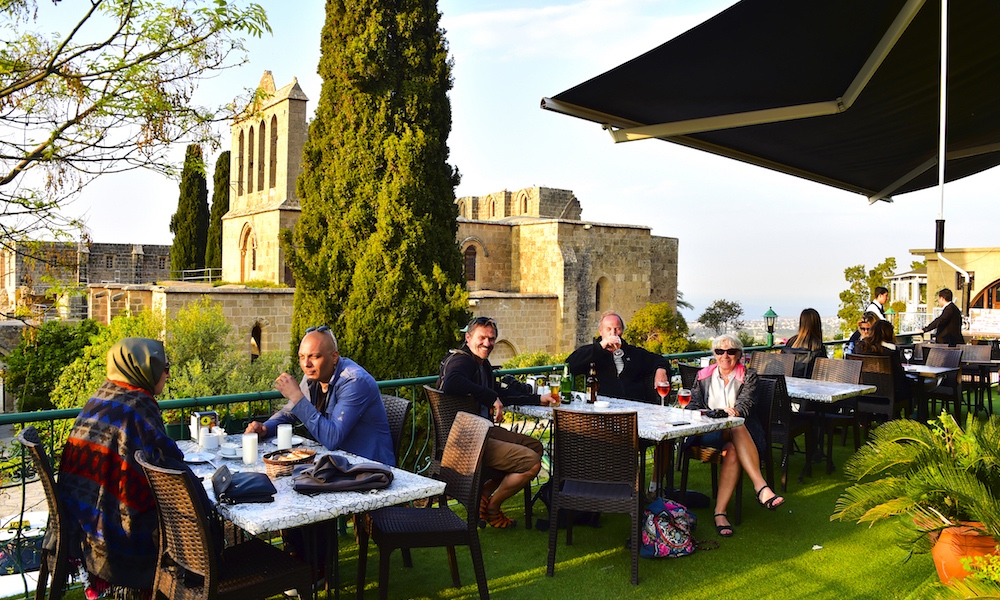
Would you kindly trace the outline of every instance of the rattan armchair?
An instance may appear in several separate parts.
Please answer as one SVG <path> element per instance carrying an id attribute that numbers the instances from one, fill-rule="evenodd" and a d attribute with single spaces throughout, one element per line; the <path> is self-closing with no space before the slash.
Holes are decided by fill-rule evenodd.
<path id="1" fill-rule="evenodd" d="M 892 357 L 885 355 L 870 355 L 848 354 L 847 359 L 861 362 L 861 384 L 873 385 L 877 388 L 874 394 L 859 397 L 856 405 L 859 419 L 865 424 L 866 438 L 871 427 L 872 418 L 877 417 L 891 420 L 910 413 L 910 407 L 908 402 L 903 401 L 896 385 L 897 375 L 893 372 Z"/>
<path id="2" fill-rule="evenodd" d="M 454 546 L 469 545 L 481 599 L 489 599 L 489 592 L 478 534 L 478 503 L 483 452 L 487 435 L 492 424 L 487 419 L 467 413 L 457 413 L 442 455 L 438 478 L 446 482 L 446 491 L 438 498 L 439 508 L 417 508 L 401 506 L 383 508 L 360 516 L 356 519 L 359 553 L 357 581 L 357 599 L 363 598 L 364 593 L 369 537 L 378 545 L 380 558 L 378 590 L 380 599 L 385 600 L 388 596 L 389 562 L 392 550 L 431 547 L 447 547 L 450 568 L 454 586 L 461 587 Z M 448 507 L 447 497 L 453 498 L 464 506 L 467 515 L 463 520 Z"/>
<path id="3" fill-rule="evenodd" d="M 52 467 L 36 429 L 32 426 L 21 431 L 16 439 L 26 448 L 34 464 L 44 491 L 48 507 L 47 538 L 54 550 L 42 550 L 40 568 L 35 593 L 35 600 L 45 600 L 47 588 L 50 600 L 60 600 L 70 575 L 70 567 L 67 550 L 66 522 L 65 513 L 62 501 L 57 492 L 57 485 Z"/>
<path id="4" fill-rule="evenodd" d="M 457 414 L 463 412 L 479 415 L 480 405 L 470 396 L 456 396 L 446 394 L 432 387 L 423 386 L 429 405 L 433 424 L 435 445 L 429 473 L 433 477 L 438 471 L 441 459 L 453 423 Z M 531 530 L 533 511 L 531 489 L 531 483 L 524 486 L 525 527 Z M 482 481 L 503 477 L 504 473 L 484 466 Z"/>
<path id="5" fill-rule="evenodd" d="M 411 410 L 412 404 L 409 400 L 392 395 L 382 394 L 381 397 L 385 408 L 391 436 L 397 467 L 400 463 L 400 451 L 402 439 L 402 433 Z"/>
<path id="6" fill-rule="evenodd" d="M 639 448 L 636 412 L 580 412 L 563 409 L 554 409 L 552 499 L 550 510 L 549 542 L 547 576 L 554 576 L 559 510 L 630 514 L 631 518 L 630 534 L 632 567 L 631 580 L 634 585 L 638 584 L 639 525 L 641 516 L 639 472 L 638 468 Z M 573 518 L 566 518 L 566 545 L 572 545 L 573 533 Z"/>
<path id="7" fill-rule="evenodd" d="M 156 501 L 159 520 L 159 545 L 153 591 L 155 597 L 164 597 L 170 600 L 224 600 L 265 599 L 293 588 L 307 599 L 312 599 L 312 570 L 309 565 L 258 538 L 252 537 L 247 541 L 225 548 L 218 548 L 209 527 L 209 517 L 199 499 L 196 480 L 185 472 L 152 464 L 143 451 L 138 450 L 135 457 L 145 473 Z"/>
<path id="8" fill-rule="evenodd" d="M 765 352 L 759 351 L 751 354 L 749 367 L 757 371 L 758 375 L 776 375 L 793 376 L 795 357 L 791 354 L 784 354 L 772 352 Z"/>
<path id="9" fill-rule="evenodd" d="M 970 410 L 978 413 L 981 409 L 988 415 L 993 413 L 991 370 L 985 363 L 991 360 L 992 352 L 992 347 L 988 345 L 974 345 L 970 344 L 956 347 L 962 350 L 961 358 L 963 363 L 983 363 L 982 365 L 974 364 L 967 364 L 962 367 L 962 376 L 963 388 L 966 398 L 966 403 Z M 989 410 L 987 411 L 985 402 L 988 398 Z"/>
<path id="10" fill-rule="evenodd" d="M 683 388 L 692 389 L 697 381 L 697 375 L 701 368 L 699 365 L 691 365 L 683 363 L 678 363 L 678 371 L 680 375 Z"/>
<path id="11" fill-rule="evenodd" d="M 846 443 L 847 427 L 853 429 L 853 438 L 855 452 L 860 446 L 860 423 L 857 413 L 857 399 L 851 399 L 836 403 L 821 415 L 825 424 L 825 432 L 827 436 L 827 456 L 831 455 L 834 430 L 839 424 L 844 427 L 842 446 Z M 820 357 L 815 360 L 812 376 L 814 380 L 856 384 L 860 382 L 862 363 L 856 360 L 834 359 Z M 819 411 L 826 407 L 813 405 Z"/>
<path id="12" fill-rule="evenodd" d="M 930 402 L 930 414 L 934 415 L 936 411 L 936 401 L 941 400 L 943 410 L 949 402 L 953 405 L 953 411 L 957 420 L 961 422 L 960 416 L 962 396 L 960 375 L 956 372 L 940 379 L 938 384 L 925 394 Z M 928 350 L 925 362 L 926 366 L 931 366 L 955 368 L 961 366 L 962 348 L 933 347 Z"/>

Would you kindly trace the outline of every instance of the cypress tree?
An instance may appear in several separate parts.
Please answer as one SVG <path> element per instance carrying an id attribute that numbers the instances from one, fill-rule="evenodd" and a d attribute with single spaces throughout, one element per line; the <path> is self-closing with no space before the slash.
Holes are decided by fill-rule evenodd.
<path id="1" fill-rule="evenodd" d="M 435 3 L 427 0 L 327 0 L 319 70 L 324 83 L 303 155 L 303 172 L 296 185 L 303 212 L 294 229 L 281 237 L 296 283 L 293 337 L 297 339 L 307 326 L 326 323 L 335 329 L 343 353 L 357 361 L 378 378 L 434 373 L 449 347 L 457 345 L 459 328 L 467 315 L 467 296 L 461 281 L 461 258 L 456 239 L 457 226 L 454 188 L 459 181 L 458 171 L 447 163 L 451 113 L 447 93 L 452 83 L 446 43 Z"/>
<path id="2" fill-rule="evenodd" d="M 221 268 L 222 254 L 222 217 L 229 211 L 229 203 L 230 151 L 223 151 L 216 162 L 213 182 L 214 184 L 205 255 L 205 268 Z"/>
<path id="3" fill-rule="evenodd" d="M 171 218 L 170 230 L 174 237 L 171 253 L 171 270 L 174 276 L 179 276 L 181 271 L 204 268 L 205 250 L 207 238 L 209 214 L 207 185 L 205 175 L 205 167 L 201 147 L 193 143 L 187 147 L 183 169 L 181 175 L 180 192 L 177 210 Z"/>

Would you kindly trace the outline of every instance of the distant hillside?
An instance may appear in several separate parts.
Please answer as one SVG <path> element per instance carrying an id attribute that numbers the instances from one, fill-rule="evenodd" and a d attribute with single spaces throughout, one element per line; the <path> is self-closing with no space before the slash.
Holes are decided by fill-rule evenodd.
<path id="1" fill-rule="evenodd" d="M 776 321 L 774 335 L 776 342 L 789 337 L 797 333 L 799 316 L 790 317 L 779 317 Z M 840 319 L 835 316 L 823 316 L 822 320 L 824 337 L 828 339 L 840 339 Z M 753 334 L 758 339 L 762 341 L 766 339 L 767 332 L 763 319 L 747 319 L 743 331 Z M 703 326 L 697 320 L 688 324 L 689 328 L 695 339 L 699 340 L 708 339 L 715 335 L 713 330 Z"/>

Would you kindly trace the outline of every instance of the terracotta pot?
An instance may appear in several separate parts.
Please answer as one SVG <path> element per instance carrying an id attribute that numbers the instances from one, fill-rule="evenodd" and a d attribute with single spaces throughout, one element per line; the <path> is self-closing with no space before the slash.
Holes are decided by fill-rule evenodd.
<path id="1" fill-rule="evenodd" d="M 963 579 L 969 574 L 962 566 L 962 559 L 994 553 L 998 544 L 994 538 L 975 531 L 972 527 L 982 527 L 982 523 L 968 522 L 963 526 L 950 527 L 941 531 L 940 535 L 931 552 L 940 581 L 944 584 L 949 584 L 952 579 Z"/>

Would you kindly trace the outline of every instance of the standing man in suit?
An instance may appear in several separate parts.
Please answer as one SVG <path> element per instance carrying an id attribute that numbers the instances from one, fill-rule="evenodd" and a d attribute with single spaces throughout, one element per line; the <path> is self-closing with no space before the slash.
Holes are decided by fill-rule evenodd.
<path id="1" fill-rule="evenodd" d="M 939 291 L 937 295 L 939 305 L 943 309 L 941 315 L 922 329 L 924 333 L 936 329 L 937 343 L 947 344 L 953 346 L 966 343 L 961 332 L 962 322 L 962 315 L 960 309 L 952 302 L 953 294 L 950 289 L 944 288 Z"/>

